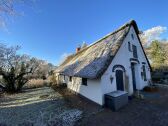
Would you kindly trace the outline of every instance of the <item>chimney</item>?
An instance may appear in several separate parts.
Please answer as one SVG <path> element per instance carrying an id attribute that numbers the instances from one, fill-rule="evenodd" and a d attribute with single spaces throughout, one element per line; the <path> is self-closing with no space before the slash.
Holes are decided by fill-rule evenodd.
<path id="1" fill-rule="evenodd" d="M 78 53 L 80 51 L 81 47 L 77 47 L 76 49 L 76 53 Z"/>

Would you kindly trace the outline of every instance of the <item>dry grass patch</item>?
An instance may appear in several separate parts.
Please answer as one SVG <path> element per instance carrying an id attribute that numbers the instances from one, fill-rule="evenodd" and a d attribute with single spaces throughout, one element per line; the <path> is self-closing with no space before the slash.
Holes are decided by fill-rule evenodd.
<path id="1" fill-rule="evenodd" d="M 50 86 L 50 81 L 46 79 L 47 80 L 39 79 L 33 79 L 29 80 L 27 84 L 25 84 L 24 88 L 38 88 L 46 86 Z"/>

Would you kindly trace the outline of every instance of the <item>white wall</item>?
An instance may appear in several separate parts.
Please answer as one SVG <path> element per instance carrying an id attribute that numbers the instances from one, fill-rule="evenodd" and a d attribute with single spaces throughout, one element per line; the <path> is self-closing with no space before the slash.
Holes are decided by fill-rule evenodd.
<path id="1" fill-rule="evenodd" d="M 106 71 L 101 78 L 102 94 L 103 95 L 105 94 L 116 90 L 116 83 L 115 72 L 112 72 L 112 69 L 114 65 L 121 65 L 125 67 L 126 71 L 125 73 L 128 77 L 129 82 L 128 85 L 128 89 L 124 89 L 129 93 L 130 96 L 133 92 L 132 77 L 131 65 L 130 58 L 133 58 L 133 53 L 128 50 L 128 42 L 137 46 L 138 59 L 140 62 L 140 64 L 136 64 L 135 68 L 136 84 L 137 89 L 141 89 L 145 86 L 147 85 L 147 81 L 142 80 L 141 75 L 141 70 L 142 62 L 145 62 L 146 64 L 146 69 L 147 79 L 149 79 L 151 78 L 150 75 L 149 67 L 144 54 L 141 47 L 138 39 L 136 35 L 135 31 L 133 27 L 131 27 L 129 32 L 119 50 L 114 58 L 112 62 Z M 113 78 L 113 82 L 111 83 L 110 79 L 111 75 Z M 134 36 L 134 40 L 132 39 L 131 34 L 135 35 Z M 125 85 L 124 85 L 125 87 L 127 86 Z"/>
<path id="2" fill-rule="evenodd" d="M 136 80 L 136 84 L 137 89 L 141 89 L 145 86 L 147 85 L 147 81 L 144 81 L 141 77 L 141 72 L 142 62 L 145 62 L 146 64 L 146 69 L 147 79 L 149 79 L 151 78 L 148 64 L 139 42 L 134 29 L 132 26 L 122 45 L 121 46 L 121 47 L 114 58 L 112 62 L 106 71 L 102 76 L 100 79 L 90 80 L 92 79 L 87 79 L 87 86 L 80 84 L 82 83 L 82 79 L 78 77 L 72 77 L 72 82 L 69 82 L 69 78 L 70 77 L 66 76 L 66 81 L 68 88 L 80 94 L 97 103 L 101 105 L 105 104 L 104 103 L 104 94 L 111 92 L 116 90 L 116 83 L 115 72 L 112 72 L 112 69 L 114 65 L 121 65 L 125 67 L 126 71 L 124 74 L 127 76 L 128 76 L 128 85 L 123 85 L 125 86 L 125 90 L 128 91 L 128 92 L 130 96 L 133 92 L 132 77 L 131 65 L 130 58 L 133 58 L 133 53 L 128 50 L 128 42 L 137 46 L 138 59 L 140 62 L 138 65 L 137 63 L 135 69 L 136 73 L 135 72 Z M 135 35 L 134 36 L 134 40 L 132 39 L 131 34 Z M 110 78 L 110 77 L 114 77 L 113 78 L 112 84 Z"/>
<path id="3" fill-rule="evenodd" d="M 138 59 L 140 62 L 140 64 L 138 66 L 138 73 L 136 73 L 136 77 L 138 78 L 139 76 L 139 80 L 137 80 L 137 84 L 139 85 L 139 89 L 143 89 L 144 87 L 148 85 L 148 81 L 144 81 L 141 77 L 141 73 L 142 69 L 141 70 L 142 65 L 142 61 L 143 62 L 147 63 L 145 64 L 146 72 L 147 80 L 150 80 L 151 79 L 150 68 L 148 64 L 142 49 L 138 39 L 136 35 L 135 31 L 133 27 L 132 26 L 128 35 L 128 36 L 132 36 L 131 35 L 132 33 L 135 37 L 134 41 L 130 41 L 131 43 L 137 46 L 138 58 Z M 129 38 L 132 39 L 131 37 Z"/>
<path id="4" fill-rule="evenodd" d="M 92 80 L 91 79 L 87 79 L 87 87 L 86 85 L 82 85 L 82 78 L 76 77 L 72 77 L 72 82 L 70 82 L 68 81 L 67 85 L 69 89 L 70 89 L 82 95 L 95 102 L 101 105 L 102 105 L 102 95 L 100 83 L 100 79 L 96 79 Z"/>

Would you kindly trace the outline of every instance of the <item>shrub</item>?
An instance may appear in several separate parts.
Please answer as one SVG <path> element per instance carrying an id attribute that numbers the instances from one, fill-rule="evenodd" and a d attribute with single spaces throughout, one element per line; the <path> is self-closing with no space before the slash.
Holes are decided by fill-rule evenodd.
<path id="1" fill-rule="evenodd" d="M 53 74 L 47 78 L 49 79 L 51 84 L 57 84 L 56 76 Z"/>
<path id="2" fill-rule="evenodd" d="M 167 84 L 168 78 L 168 72 L 165 68 L 165 70 L 160 71 L 162 70 L 156 70 L 152 72 L 152 80 L 154 83 L 158 83 Z"/>
<path id="3" fill-rule="evenodd" d="M 145 86 L 143 90 L 147 92 L 157 92 L 158 90 L 159 89 L 155 86 Z"/>
<path id="4" fill-rule="evenodd" d="M 23 87 L 26 88 L 37 88 L 46 86 L 50 86 L 50 82 L 47 78 L 47 80 L 39 79 L 32 79 L 27 82 L 29 83 L 25 83 L 27 84 Z"/>

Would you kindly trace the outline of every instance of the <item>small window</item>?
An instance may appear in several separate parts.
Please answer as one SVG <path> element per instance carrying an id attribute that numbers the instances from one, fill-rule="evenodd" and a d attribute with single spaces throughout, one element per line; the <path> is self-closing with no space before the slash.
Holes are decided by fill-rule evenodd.
<path id="1" fill-rule="evenodd" d="M 135 35 L 131 34 L 132 39 L 134 40 L 134 36 Z"/>
<path id="2" fill-rule="evenodd" d="M 70 76 L 69 79 L 70 82 L 72 82 L 72 76 Z"/>
<path id="3" fill-rule="evenodd" d="M 128 49 L 131 53 L 131 45 L 129 41 L 128 44 Z"/>
<path id="4" fill-rule="evenodd" d="M 138 58 L 137 51 L 137 47 L 134 45 L 132 45 L 133 55 L 134 58 Z"/>
<path id="5" fill-rule="evenodd" d="M 82 85 L 88 86 L 87 85 L 87 78 L 82 78 Z"/>
<path id="6" fill-rule="evenodd" d="M 146 72 L 145 65 L 143 65 L 142 68 L 143 69 L 143 73 L 144 81 L 147 81 Z"/>

